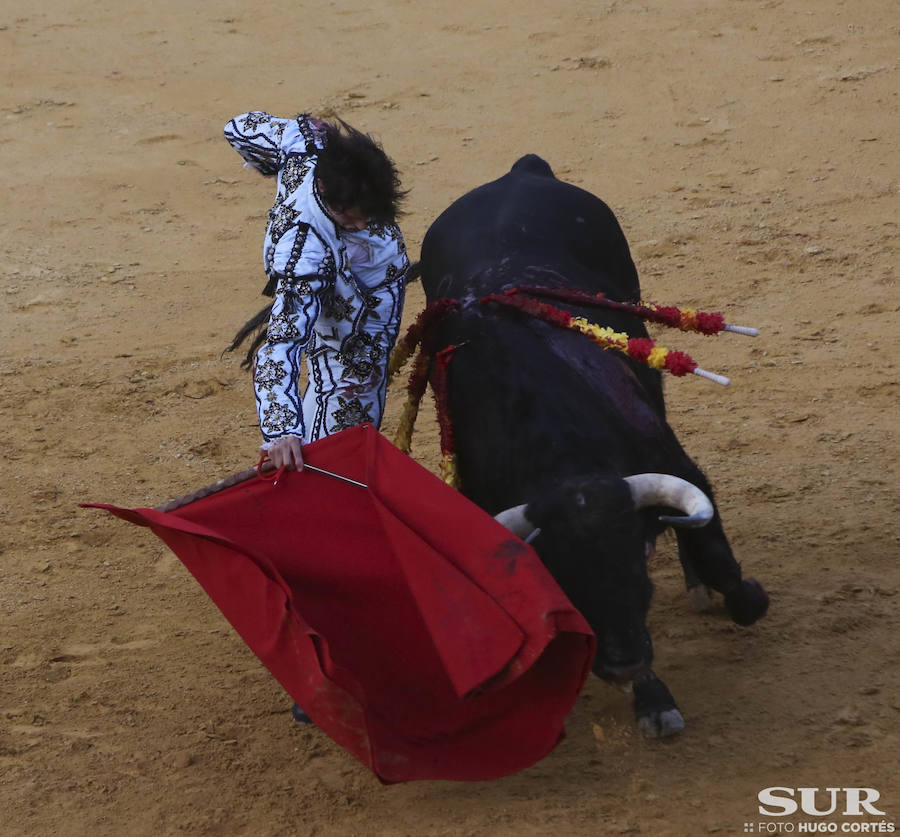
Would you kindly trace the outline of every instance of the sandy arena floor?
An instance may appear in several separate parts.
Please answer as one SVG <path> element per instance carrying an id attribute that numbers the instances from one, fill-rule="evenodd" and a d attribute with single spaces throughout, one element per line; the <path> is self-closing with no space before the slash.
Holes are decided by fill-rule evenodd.
<path id="1" fill-rule="evenodd" d="M 0 5 L 0 136 L 3 416 L 0 527 L 0 831 L 5 835 L 454 835 L 731 835 L 758 821 L 756 792 L 768 786 L 877 787 L 888 821 L 900 820 L 900 588 L 896 428 L 898 395 L 898 20 L 894 4 L 877 0 L 632 0 L 501 3 L 392 0 L 266 4 L 48 0 L 30 10 L 8 1 Z M 657 587 L 652 619 L 660 672 L 676 694 L 689 726 L 677 740 L 647 742 L 633 732 L 630 707 L 619 693 L 592 679 L 569 720 L 567 740 L 537 766 L 501 781 L 479 784 L 425 783 L 385 787 L 316 730 L 293 728 L 285 695 L 229 627 L 180 563 L 146 532 L 75 506 L 80 500 L 151 506 L 252 464 L 257 438 L 250 383 L 234 358 L 219 355 L 235 328 L 260 305 L 260 247 L 273 184 L 245 170 L 220 135 L 227 118 L 251 108 L 341 116 L 380 137 L 412 189 L 403 230 L 414 255 L 432 218 L 465 190 L 501 175 L 522 152 L 540 152 L 559 175 L 602 196 L 617 213 L 634 250 L 647 298 L 726 311 L 731 321 L 761 327 L 762 338 L 676 339 L 706 367 L 734 378 L 729 390 L 695 379 L 669 382 L 670 415 L 686 446 L 712 478 L 738 558 L 772 593 L 770 616 L 750 630 L 736 629 L 719 611 L 695 616 L 684 603 L 672 539 L 663 543 L 652 570 Z M 437 462 L 436 430 L 422 419 L 414 455 L 432 468 Z M 385 429 L 390 436 L 402 403 L 400 386 L 392 391 Z M 407 320 L 422 307 L 421 288 L 411 289 Z"/>

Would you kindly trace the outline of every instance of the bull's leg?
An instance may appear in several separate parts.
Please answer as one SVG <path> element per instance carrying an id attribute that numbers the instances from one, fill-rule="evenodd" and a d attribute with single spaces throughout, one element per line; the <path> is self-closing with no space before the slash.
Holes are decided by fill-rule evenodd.
<path id="1" fill-rule="evenodd" d="M 679 556 L 685 581 L 686 590 L 691 607 L 698 612 L 704 612 L 712 606 L 712 589 L 708 587 L 701 581 L 694 568 L 693 564 L 686 553 L 679 548 Z"/>
<path id="2" fill-rule="evenodd" d="M 689 597 L 695 609 L 702 610 L 709 604 L 709 590 L 715 590 L 724 595 L 726 609 L 735 623 L 746 626 L 752 624 L 767 612 L 769 601 L 766 591 L 759 582 L 751 578 L 743 579 L 740 565 L 735 559 L 722 526 L 721 519 L 717 509 L 714 518 L 706 525 L 697 529 L 676 528 L 680 562 L 683 569 Z M 684 471 L 676 474 L 700 488 L 714 502 L 713 493 L 705 474 L 688 458 Z"/>
<path id="3" fill-rule="evenodd" d="M 617 685 L 623 690 L 632 694 L 634 710 L 639 729 L 646 735 L 652 737 L 664 737 L 674 735 L 682 731 L 685 726 L 685 722 L 670 691 L 666 685 L 648 665 L 652 660 L 652 650 L 648 657 L 647 664 L 628 670 L 609 665 L 600 649 L 592 671 L 598 676 Z"/>
<path id="4" fill-rule="evenodd" d="M 685 722 L 667 686 L 651 669 L 646 675 L 635 678 L 632 684 L 633 692 L 633 705 L 639 728 L 647 735 L 653 737 L 665 737 L 679 733 L 685 728 Z"/>
<path id="5" fill-rule="evenodd" d="M 751 578 L 743 578 L 740 565 L 735 559 L 723 530 L 720 517 L 717 512 L 712 521 L 701 529 L 682 529 L 677 531 L 679 554 L 692 603 L 702 601 L 702 594 L 708 588 L 723 593 L 726 608 L 733 621 L 744 626 L 754 623 L 766 613 L 769 601 L 766 591 L 759 582 Z"/>

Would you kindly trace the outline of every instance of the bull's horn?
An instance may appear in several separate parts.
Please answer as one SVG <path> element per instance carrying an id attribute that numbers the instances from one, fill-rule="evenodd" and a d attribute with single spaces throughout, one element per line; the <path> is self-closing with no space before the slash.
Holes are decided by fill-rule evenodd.
<path id="1" fill-rule="evenodd" d="M 685 516 L 660 516 L 660 521 L 677 527 L 690 528 L 698 528 L 707 524 L 713 517 L 715 512 L 711 502 L 704 492 L 688 481 L 668 474 L 650 473 L 643 473 L 624 478 L 630 489 L 635 506 L 639 509 L 651 506 L 665 506 L 675 508 L 684 512 Z"/>
<path id="2" fill-rule="evenodd" d="M 526 540 L 535 532 L 536 528 L 534 524 L 525 517 L 525 511 L 528 505 L 525 504 L 507 509 L 497 514 L 494 519 L 505 527 L 522 540 Z"/>

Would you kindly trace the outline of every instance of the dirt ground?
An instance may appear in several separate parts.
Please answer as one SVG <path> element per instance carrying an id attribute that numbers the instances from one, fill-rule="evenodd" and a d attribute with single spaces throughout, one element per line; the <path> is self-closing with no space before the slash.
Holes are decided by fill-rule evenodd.
<path id="1" fill-rule="evenodd" d="M 6 0 L 0 4 L 0 126 L 3 466 L 0 486 L 0 831 L 5 835 L 462 835 L 739 834 L 758 821 L 757 792 L 769 786 L 878 788 L 886 821 L 900 820 L 900 691 L 897 427 L 898 55 L 897 6 L 878 0 L 637 0 L 483 3 L 394 0 L 288 3 L 48 0 L 30 10 Z M 411 190 L 403 226 L 413 255 L 435 215 L 466 190 L 501 175 L 521 153 L 540 152 L 559 175 L 600 195 L 616 211 L 633 248 L 647 299 L 726 311 L 730 321 L 760 327 L 761 338 L 663 336 L 708 368 L 734 378 L 728 390 L 694 378 L 667 385 L 672 423 L 714 483 L 737 557 L 772 593 L 771 614 L 752 629 L 735 628 L 718 609 L 701 617 L 685 606 L 672 539 L 663 542 L 653 567 L 657 669 L 673 689 L 689 726 L 678 738 L 657 743 L 637 736 L 622 695 L 590 680 L 568 723 L 568 737 L 548 758 L 522 773 L 491 783 L 422 783 L 385 787 L 317 730 L 293 727 L 287 698 L 173 556 L 146 531 L 75 506 L 81 500 L 152 506 L 252 464 L 258 435 L 249 380 L 222 346 L 262 300 L 261 242 L 273 184 L 244 169 L 220 134 L 226 119 L 247 109 L 340 116 L 380 136 Z M 425 417 L 413 453 L 430 468 L 437 465 L 436 430 Z M 400 385 L 391 391 L 384 429 L 390 436 L 402 403 Z M 411 288 L 406 320 L 422 309 L 421 288 Z"/>

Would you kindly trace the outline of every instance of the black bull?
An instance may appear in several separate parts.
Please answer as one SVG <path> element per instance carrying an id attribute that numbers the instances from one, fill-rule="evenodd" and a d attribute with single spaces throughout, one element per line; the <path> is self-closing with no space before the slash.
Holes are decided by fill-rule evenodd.
<path id="1" fill-rule="evenodd" d="M 481 301 L 486 296 L 519 285 L 577 289 L 624 301 L 640 300 L 639 279 L 624 235 L 612 211 L 594 195 L 556 179 L 547 163 L 532 154 L 519 160 L 504 177 L 471 191 L 451 205 L 428 230 L 421 251 L 422 280 L 429 302 L 446 297 L 462 303 L 436 326 L 434 349 L 457 345 L 449 370 L 449 405 L 462 491 L 491 514 L 525 503 L 527 520 L 540 529 L 532 544 L 567 595 L 599 637 L 594 673 L 625 686 L 633 684 L 634 706 L 641 728 L 656 736 L 678 732 L 685 724 L 668 689 L 652 670 L 652 643 L 645 623 L 652 592 L 646 559 L 663 527 L 659 508 L 636 508 L 624 476 L 653 471 L 683 478 L 713 497 L 706 478 L 684 451 L 666 420 L 661 374 L 614 351 L 603 351 L 581 335 Z M 716 512 L 704 528 L 676 528 L 679 554 L 689 586 L 702 585 L 724 594 L 725 607 L 734 621 L 746 626 L 765 614 L 769 599 L 759 582 L 743 579 Z M 568 306 L 570 311 L 638 338 L 647 336 L 643 323 L 626 313 Z"/>

